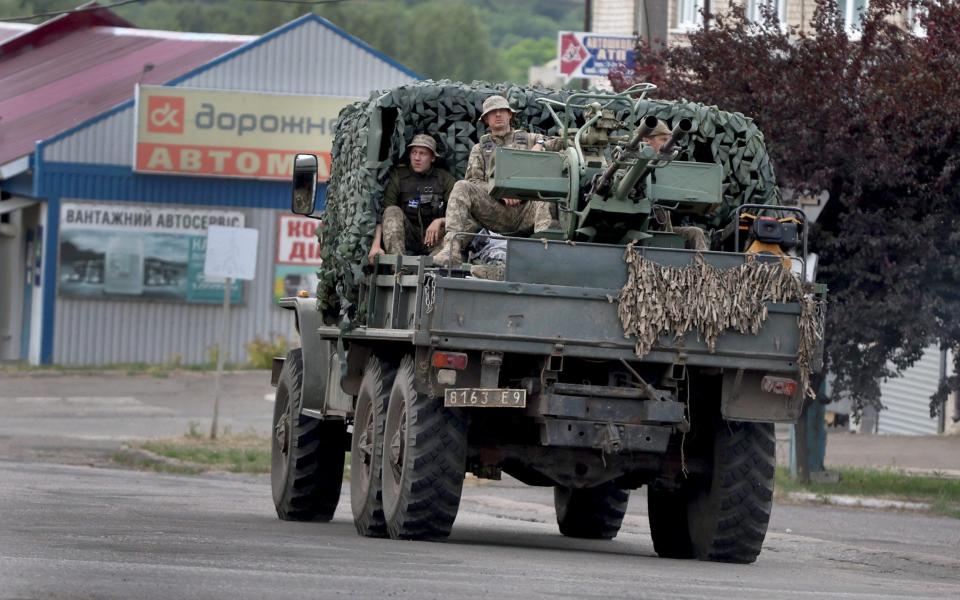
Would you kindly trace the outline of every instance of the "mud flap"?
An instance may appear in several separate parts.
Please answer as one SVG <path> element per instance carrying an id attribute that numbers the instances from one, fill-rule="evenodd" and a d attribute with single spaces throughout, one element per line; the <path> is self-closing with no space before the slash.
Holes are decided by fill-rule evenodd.
<path id="1" fill-rule="evenodd" d="M 728 420 L 759 422 L 795 422 L 800 416 L 803 404 L 802 392 L 799 388 L 794 396 L 787 396 L 762 391 L 761 382 L 767 372 L 749 371 L 742 369 L 725 369 L 723 376 L 721 410 L 723 417 Z"/>

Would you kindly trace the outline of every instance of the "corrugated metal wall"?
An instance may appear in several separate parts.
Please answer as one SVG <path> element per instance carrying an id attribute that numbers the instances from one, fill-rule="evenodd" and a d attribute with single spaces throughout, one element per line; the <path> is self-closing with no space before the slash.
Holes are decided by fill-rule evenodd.
<path id="1" fill-rule="evenodd" d="M 177 84 L 183 87 L 298 94 L 316 94 L 363 98 L 367 98 L 372 90 L 389 88 L 416 81 L 412 76 L 317 21 L 309 21 L 292 30 L 268 40 L 253 50 L 241 53 Z"/>
<path id="2" fill-rule="evenodd" d="M 273 305 L 272 295 L 277 211 L 289 206 L 289 185 L 281 182 L 135 174 L 131 171 L 134 139 L 134 113 L 132 99 L 72 132 L 43 144 L 37 169 L 40 194 L 50 198 L 129 202 L 181 203 L 190 206 L 238 206 L 248 215 L 246 226 L 260 230 L 260 255 L 256 280 L 246 284 L 245 304 L 232 311 L 230 360 L 246 361 L 245 343 L 257 337 L 293 334 L 291 314 Z M 198 88 L 340 96 L 366 98 L 372 90 L 388 88 L 417 80 L 415 74 L 314 16 L 307 15 L 171 83 Z M 179 356 L 185 364 L 207 362 L 209 348 L 218 342 L 221 306 L 109 300 L 85 300 L 57 297 L 54 315 L 53 362 L 58 364 L 163 363 Z M 322 204 L 325 185 L 318 192 L 318 204 Z"/>
<path id="3" fill-rule="evenodd" d="M 218 343 L 222 311 L 222 305 L 201 305 L 181 303 L 103 300 L 85 300 L 57 297 L 55 322 L 54 363 L 66 365 L 91 365 L 125 363 L 166 363 L 179 356 L 185 365 L 209 361 L 209 348 Z M 256 278 L 245 284 L 244 305 L 231 308 L 231 340 L 228 360 L 242 362 L 248 360 L 244 344 L 256 338 L 271 338 L 279 334 L 293 340 L 294 325 L 291 313 L 273 304 L 273 276 L 277 210 L 249 209 L 243 211 L 246 215 L 246 226 L 258 229 L 260 233 Z"/>
<path id="4" fill-rule="evenodd" d="M 931 346 L 924 353 L 921 359 L 913 366 L 905 371 L 902 377 L 888 380 L 881 383 L 881 401 L 885 408 L 879 415 L 878 433 L 908 435 L 930 435 L 937 434 L 938 424 L 936 418 L 930 418 L 929 413 L 930 398 L 938 388 L 940 372 L 940 353 L 939 346 Z"/>
<path id="5" fill-rule="evenodd" d="M 308 20 L 261 43 L 256 41 L 230 57 L 176 83 L 180 87 L 353 97 L 365 100 L 373 90 L 388 88 L 417 81 L 413 75 L 380 58 L 372 50 L 368 50 L 317 21 Z M 131 102 L 107 117 L 45 147 L 44 154 L 45 160 L 56 162 L 74 162 L 131 166 L 134 140 L 134 110 Z"/>
<path id="6" fill-rule="evenodd" d="M 131 167 L 133 163 L 134 129 L 134 108 L 131 102 L 129 106 L 71 135 L 47 145 L 44 150 L 44 160 L 55 162 L 80 162 L 88 164 L 98 164 L 119 165 Z"/>

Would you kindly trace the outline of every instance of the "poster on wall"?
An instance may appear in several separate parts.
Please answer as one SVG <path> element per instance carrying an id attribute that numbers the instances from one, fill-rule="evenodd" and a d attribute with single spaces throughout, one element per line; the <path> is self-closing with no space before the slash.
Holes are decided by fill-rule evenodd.
<path id="1" fill-rule="evenodd" d="M 116 204 L 65 202 L 61 206 L 59 248 L 60 252 L 59 293 L 63 297 L 114 299 L 143 299 L 193 303 L 219 303 L 223 301 L 223 280 L 204 277 L 207 226 L 244 227 L 245 216 L 242 212 L 215 209 L 166 207 L 154 205 Z M 231 303 L 243 303 L 243 282 L 234 281 L 231 291 Z"/>
<path id="2" fill-rule="evenodd" d="M 317 285 L 317 269 L 322 263 L 320 256 L 320 248 L 316 235 L 317 229 L 322 223 L 318 220 L 291 214 L 282 213 L 278 215 L 277 254 L 274 279 L 274 301 L 278 303 L 280 298 L 295 296 L 301 290 L 308 291 L 311 296 L 315 296 Z"/>

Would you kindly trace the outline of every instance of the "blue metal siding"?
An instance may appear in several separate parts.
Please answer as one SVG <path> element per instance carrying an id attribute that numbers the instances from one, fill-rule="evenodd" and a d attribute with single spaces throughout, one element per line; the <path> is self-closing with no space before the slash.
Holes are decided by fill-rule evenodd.
<path id="1" fill-rule="evenodd" d="M 268 181 L 219 178 L 136 174 L 129 167 L 45 162 L 43 166 L 42 197 L 78 198 L 93 200 L 132 201 L 277 209 L 288 210 L 290 205 L 290 183 L 285 181 Z M 325 205 L 326 185 L 318 185 L 317 199 L 318 211 Z"/>

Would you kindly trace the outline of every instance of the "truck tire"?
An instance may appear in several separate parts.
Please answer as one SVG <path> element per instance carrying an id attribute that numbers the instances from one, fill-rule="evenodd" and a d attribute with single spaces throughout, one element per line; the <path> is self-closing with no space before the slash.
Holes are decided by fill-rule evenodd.
<path id="1" fill-rule="evenodd" d="M 688 521 L 688 507 L 689 501 L 684 490 L 666 490 L 648 486 L 647 492 L 649 524 L 655 552 L 662 558 L 683 559 L 691 559 L 696 557 L 690 535 Z"/>
<path id="2" fill-rule="evenodd" d="M 360 535 L 370 537 L 387 537 L 387 531 L 383 511 L 381 477 L 382 473 L 383 439 L 385 419 L 389 396 L 397 369 L 376 356 L 370 356 L 365 367 L 356 401 L 354 424 L 351 445 L 351 474 L 350 479 L 351 505 L 355 526 Z"/>
<path id="3" fill-rule="evenodd" d="M 570 537 L 592 539 L 613 539 L 619 532 L 629 501 L 629 491 L 618 487 L 611 481 L 596 487 L 577 489 L 560 486 L 553 488 L 557 521 L 562 535 Z"/>
<path id="4" fill-rule="evenodd" d="M 345 433 L 346 429 L 343 421 L 317 419 L 300 414 L 303 367 L 301 348 L 289 351 L 278 381 L 275 402 L 271 451 L 271 487 L 277 514 L 281 520 L 308 521 L 330 521 L 339 501 L 343 475 Z"/>
<path id="5" fill-rule="evenodd" d="M 686 487 L 676 491 L 649 490 L 648 511 L 655 551 L 662 557 L 685 558 L 746 564 L 754 562 L 760 553 L 771 514 L 775 468 L 775 441 L 773 424 L 727 421 L 717 418 L 712 448 L 712 473 L 703 478 L 690 480 Z"/>
<path id="6" fill-rule="evenodd" d="M 466 434 L 466 416 L 461 410 L 444 408 L 442 399 L 417 393 L 414 386 L 414 359 L 409 355 L 402 358 L 391 390 L 385 424 L 382 481 L 384 515 L 390 537 L 396 539 L 442 539 L 449 536 L 458 511 L 465 471 L 467 445 Z"/>

